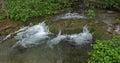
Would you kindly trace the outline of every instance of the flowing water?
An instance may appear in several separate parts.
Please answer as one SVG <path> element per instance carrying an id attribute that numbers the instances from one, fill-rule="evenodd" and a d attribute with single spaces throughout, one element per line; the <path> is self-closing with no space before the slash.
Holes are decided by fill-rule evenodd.
<path id="1" fill-rule="evenodd" d="M 4 54 L 4 50 L 1 54 L 2 57 L 3 55 L 3 59 L 1 59 L 2 63 L 63 63 L 67 61 L 67 60 L 73 59 L 73 61 L 76 61 L 81 62 L 80 59 L 82 59 L 82 56 L 79 55 L 82 47 L 84 47 L 85 44 L 90 44 L 92 41 L 92 35 L 87 28 L 87 26 L 84 26 L 83 28 L 83 32 L 82 32 L 78 34 L 74 34 L 68 35 L 69 34 L 63 35 L 62 36 L 60 31 L 58 35 L 56 35 L 50 32 L 48 26 L 47 27 L 44 22 L 41 23 L 37 25 L 35 25 L 31 27 L 20 29 L 21 30 L 25 29 L 23 30 L 25 31 L 22 31 L 16 34 L 15 39 L 19 41 L 17 42 L 11 47 L 6 50 Z M 78 58 L 74 59 L 72 57 L 69 59 L 69 55 L 73 53 L 76 53 Z M 85 54 L 83 51 L 81 53 Z M 85 55 L 85 57 L 89 57 L 86 55 Z M 5 37 L 5 38 L 9 38 L 7 37 L 9 36 Z M 87 62 L 87 60 L 84 61 Z M 53 38 L 52 36 L 53 34 Z M 72 51 L 74 52 L 71 52 Z"/>
<path id="2" fill-rule="evenodd" d="M 90 52 L 92 50 L 91 43 L 93 43 L 93 39 L 99 38 L 106 39 L 107 37 L 107 39 L 112 35 L 107 33 L 109 32 L 115 31 L 115 33 L 119 34 L 120 32 L 119 33 L 120 28 L 119 25 L 116 25 L 114 30 L 113 31 L 113 26 L 110 22 L 112 21 L 112 18 L 109 16 L 106 21 L 106 15 L 104 18 L 101 14 L 96 17 L 100 19 L 96 20 L 89 20 L 87 16 L 77 13 L 65 13 L 67 14 L 58 15 L 57 17 L 53 18 L 52 19 L 52 24 L 45 24 L 48 22 L 44 21 L 39 23 L 39 24 L 32 26 L 26 26 L 22 28 L 17 31 L 11 33 L 6 36 L 2 41 L 4 41 L 0 46 L 0 63 L 87 63 L 89 59 L 88 52 Z M 52 31 L 53 29 L 54 31 L 53 33 Z M 111 20 L 108 19 L 111 18 Z M 61 28 L 58 27 L 62 26 L 61 27 Z M 52 26 L 52 30 L 51 29 Z"/>

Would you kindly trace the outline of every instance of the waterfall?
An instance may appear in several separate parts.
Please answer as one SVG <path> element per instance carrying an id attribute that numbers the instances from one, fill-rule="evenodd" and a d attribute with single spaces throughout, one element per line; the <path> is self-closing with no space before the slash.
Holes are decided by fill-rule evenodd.
<path id="1" fill-rule="evenodd" d="M 54 38 L 47 42 L 47 45 L 52 48 L 53 48 L 53 45 L 57 45 L 59 42 L 67 37 L 67 35 L 61 35 L 61 30 L 58 35 L 56 35 L 58 36 Z"/>
<path id="2" fill-rule="evenodd" d="M 116 34 L 120 34 L 120 25 L 117 25 L 115 30 Z"/>
<path id="3" fill-rule="evenodd" d="M 24 31 L 19 33 L 14 37 L 18 40 L 20 40 L 12 47 L 18 46 L 16 45 L 20 45 L 24 47 L 31 47 L 31 45 L 35 45 L 43 43 L 48 37 L 49 39 L 48 34 L 50 34 L 48 26 L 47 27 L 43 21 L 42 23 L 40 23 L 37 25 L 30 27 Z"/>
<path id="4" fill-rule="evenodd" d="M 92 41 L 92 34 L 90 33 L 89 32 L 87 25 L 83 27 L 83 32 L 78 34 L 70 35 L 70 39 L 71 37 L 72 39 L 75 43 L 76 45 L 80 45 L 86 43 L 88 43 Z"/>
<path id="5" fill-rule="evenodd" d="M 85 19 L 87 17 L 77 14 L 79 13 L 67 13 L 59 18 L 64 19 Z"/>
<path id="6" fill-rule="evenodd" d="M 35 26 L 30 27 L 27 29 L 23 31 L 18 33 L 15 37 L 16 40 L 17 38 L 18 42 L 15 42 L 17 43 L 13 45 L 13 47 L 20 46 L 24 47 L 25 48 L 31 47 L 37 45 L 41 44 L 46 43 L 47 46 L 53 48 L 53 46 L 59 44 L 62 40 L 66 39 L 67 41 L 71 42 L 71 41 L 75 43 L 75 45 L 81 45 L 86 43 L 90 43 L 92 40 L 92 35 L 89 31 L 87 26 L 84 26 L 83 28 L 83 32 L 79 33 L 80 34 L 76 34 L 68 35 L 69 34 L 64 35 L 64 33 L 62 36 L 61 31 L 60 31 L 58 35 L 54 36 L 54 38 L 52 38 L 51 39 L 50 34 L 52 35 L 52 34 L 49 30 L 48 26 L 46 26 L 45 22 L 41 22 L 43 23 L 39 23 L 38 25 L 33 25 Z"/>

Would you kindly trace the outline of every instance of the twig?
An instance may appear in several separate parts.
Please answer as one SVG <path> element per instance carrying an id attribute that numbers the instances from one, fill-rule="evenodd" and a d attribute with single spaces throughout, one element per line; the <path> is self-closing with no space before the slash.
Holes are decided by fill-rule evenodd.
<path id="1" fill-rule="evenodd" d="M 7 26 L 5 27 L 0 29 L 0 32 L 7 29 L 11 27 L 12 26 Z"/>
<path id="2" fill-rule="evenodd" d="M 25 28 L 19 29 L 19 30 L 9 34 L 4 38 L 0 41 L 0 44 L 7 40 L 8 39 L 14 37 L 16 34 L 25 30 L 29 28 L 27 27 L 23 27 Z"/>

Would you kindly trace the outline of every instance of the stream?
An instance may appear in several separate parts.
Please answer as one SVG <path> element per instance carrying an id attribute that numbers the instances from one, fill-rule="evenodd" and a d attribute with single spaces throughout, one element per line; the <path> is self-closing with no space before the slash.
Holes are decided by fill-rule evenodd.
<path id="1" fill-rule="evenodd" d="M 0 63 L 88 63 L 89 59 L 88 51 L 89 52 L 93 50 L 91 46 L 91 44 L 95 43 L 95 40 L 98 39 L 102 39 L 106 40 L 107 39 L 111 39 L 114 34 L 120 34 L 120 22 L 118 21 L 115 22 L 116 19 L 120 19 L 120 13 L 118 12 L 109 13 L 109 12 L 105 10 L 101 10 L 99 11 L 97 10 L 96 14 L 97 14 L 93 19 L 89 19 L 89 17 L 88 16 L 81 13 L 76 13 L 78 12 L 69 13 L 71 12 L 61 14 L 53 17 L 45 21 L 41 21 L 35 25 L 29 26 L 30 25 L 22 27 L 15 31 L 10 33 L 11 34 L 5 35 L 7 36 L 0 41 L 4 41 L 4 42 L 0 44 Z M 39 19 L 38 20 L 39 22 Z"/>

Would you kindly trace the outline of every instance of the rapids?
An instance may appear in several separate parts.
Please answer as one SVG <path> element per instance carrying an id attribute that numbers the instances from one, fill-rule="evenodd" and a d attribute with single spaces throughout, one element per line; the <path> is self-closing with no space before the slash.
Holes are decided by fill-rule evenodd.
<path id="1" fill-rule="evenodd" d="M 42 23 L 37 24 L 39 25 L 35 25 L 31 27 L 30 27 L 27 29 L 21 32 L 17 33 L 17 35 L 15 37 L 16 40 L 17 38 L 18 42 L 16 42 L 13 46 L 13 47 L 20 46 L 24 47 L 25 48 L 31 47 L 36 45 L 40 45 L 41 44 L 46 43 L 46 45 L 52 48 L 54 44 L 55 45 L 56 45 L 63 40 L 65 40 L 71 42 L 71 41 L 75 43 L 74 45 L 82 45 L 83 44 L 92 42 L 92 34 L 89 32 L 88 27 L 89 26 L 84 26 L 83 28 L 83 32 L 82 32 L 78 34 L 71 34 L 73 35 L 65 34 L 61 35 L 61 31 L 60 30 L 59 34 L 54 36 L 54 38 L 50 38 L 52 37 L 50 36 L 54 34 L 50 32 L 48 26 L 44 23 L 46 22 L 42 22 Z"/>

